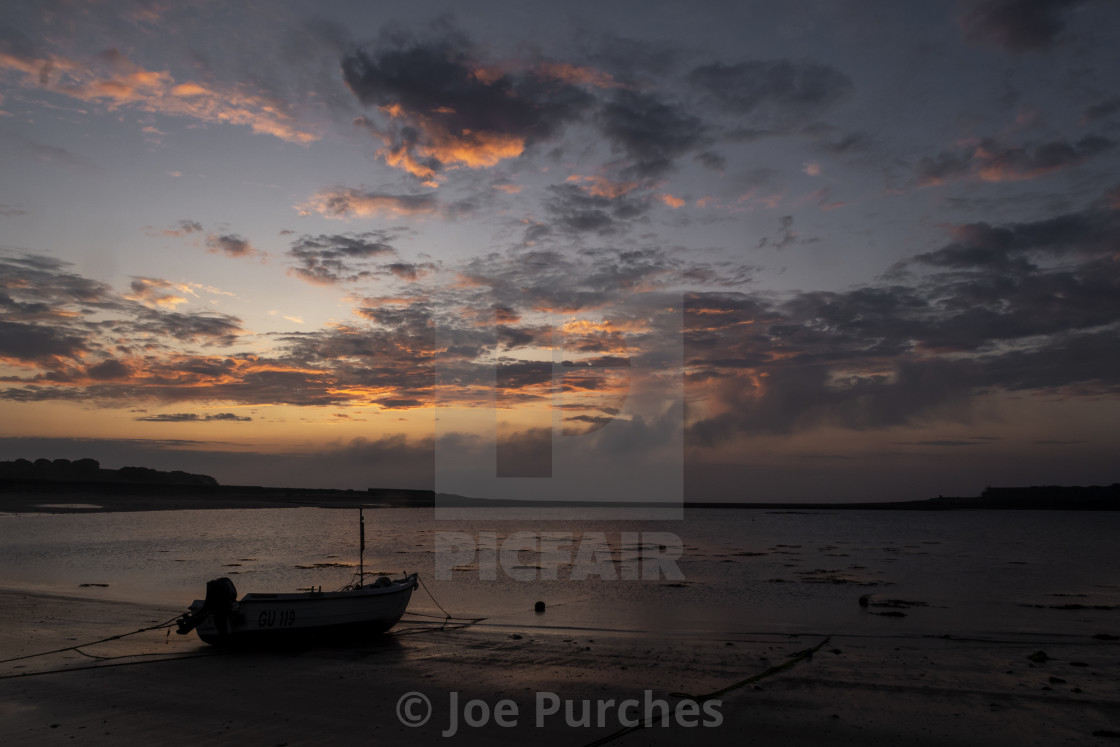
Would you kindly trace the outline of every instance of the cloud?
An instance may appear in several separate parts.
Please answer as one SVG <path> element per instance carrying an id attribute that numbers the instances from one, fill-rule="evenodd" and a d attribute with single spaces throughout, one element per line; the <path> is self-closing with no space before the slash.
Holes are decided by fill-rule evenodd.
<path id="1" fill-rule="evenodd" d="M 181 413 L 159 414 L 132 418 L 136 421 L 151 422 L 171 422 L 175 423 L 188 422 L 212 422 L 216 421 L 227 422 L 251 422 L 253 417 L 241 416 L 229 412 L 223 413 L 200 415 L 196 413 Z"/>
<path id="2" fill-rule="evenodd" d="M 187 297 L 176 293 L 196 294 L 187 286 L 182 284 L 177 284 L 161 279 L 140 277 L 134 279 L 130 285 L 131 293 L 123 297 L 130 300 L 134 300 L 149 306 L 168 308 L 172 309 L 188 301 Z"/>
<path id="3" fill-rule="evenodd" d="M 108 359 L 98 364 L 90 366 L 86 370 L 85 375 L 89 378 L 96 381 L 103 381 L 127 379 L 131 376 L 133 372 L 130 366 L 116 359 Z"/>
<path id="4" fill-rule="evenodd" d="M 692 55 L 669 43 L 624 37 L 609 32 L 600 34 L 592 42 L 589 57 L 597 66 L 612 71 L 615 79 L 638 84 L 647 84 L 668 78 L 680 65 L 682 60 Z"/>
<path id="5" fill-rule="evenodd" d="M 496 374 L 497 378 L 496 386 L 500 396 L 512 394 L 513 390 L 524 389 L 539 389 L 543 386 L 550 387 L 552 379 L 553 361 L 514 360 L 499 361 Z"/>
<path id="6" fill-rule="evenodd" d="M 988 441 L 970 440 L 972 441 L 956 440 L 943 440 L 907 441 L 897 441 L 893 444 L 900 445 L 922 446 L 943 447 L 967 447 L 985 445 L 989 443 Z"/>
<path id="7" fill-rule="evenodd" d="M 1079 165 L 1114 148 L 1116 142 L 1100 136 L 1088 135 L 1074 143 L 1060 140 L 1029 146 L 1004 146 L 987 137 L 965 150 L 945 151 L 934 157 L 922 157 L 914 167 L 917 186 L 939 185 L 959 179 L 970 179 L 988 182 L 1006 182 L 1027 180 L 1047 175 L 1063 169 Z"/>
<path id="8" fill-rule="evenodd" d="M 347 54 L 342 60 L 343 79 L 361 103 L 379 110 L 378 123 L 364 122 L 385 144 L 378 153 L 390 166 L 407 171 L 429 185 L 437 184 L 446 169 L 491 167 L 506 159 L 516 158 L 534 144 L 551 139 L 570 122 L 578 119 L 594 99 L 570 80 L 580 69 L 555 65 L 524 71 L 501 71 L 473 58 L 464 39 L 454 33 L 436 40 L 390 40 Z"/>
<path id="9" fill-rule="evenodd" d="M 73 170 L 94 173 L 98 173 L 101 169 L 87 158 L 75 154 L 66 148 L 38 142 L 15 136 L 35 158 L 43 162 L 59 165 Z"/>
<path id="10" fill-rule="evenodd" d="M 135 278 L 126 295 L 117 294 L 108 286 L 72 273 L 66 263 L 36 255 L 0 256 L 0 360 L 32 371 L 31 376 L 6 376 L 5 381 L 31 387 L 6 390 L 4 397 L 27 400 L 58 398 L 80 399 L 105 396 L 112 399 L 114 390 L 128 396 L 128 385 L 147 371 L 160 366 L 160 356 L 189 344 L 207 347 L 234 345 L 243 331 L 237 318 L 212 313 L 183 313 L 170 310 L 186 302 L 186 295 L 195 295 L 189 287 L 155 278 Z M 163 378 L 174 381 L 178 373 Z"/>
<path id="11" fill-rule="evenodd" d="M 1116 186 L 1106 192 L 1103 202 L 1104 206 L 1108 209 L 1116 211 L 1120 211 L 1120 186 Z"/>
<path id="12" fill-rule="evenodd" d="M 862 132 L 853 132 L 843 136 L 837 140 L 820 142 L 819 146 L 827 152 L 836 155 L 841 155 L 863 151 L 870 149 L 874 142 L 872 137 L 866 133 Z"/>
<path id="13" fill-rule="evenodd" d="M 329 373 L 298 367 L 290 361 L 244 356 L 219 356 L 207 357 L 170 354 L 130 359 L 130 378 L 120 381 L 95 381 L 65 380 L 59 385 L 51 385 L 58 376 L 21 381 L 25 386 L 0 389 L 0 399 L 19 401 L 67 400 L 92 403 L 100 406 L 117 407 L 144 402 L 163 404 L 182 403 L 219 403 L 249 405 L 270 404 L 312 406 L 349 404 L 362 401 L 361 394 L 340 390 Z"/>
<path id="14" fill-rule="evenodd" d="M 514 184 L 507 181 L 500 181 L 492 185 L 492 188 L 506 194 L 513 195 L 521 193 L 524 189 L 525 185 Z"/>
<path id="15" fill-rule="evenodd" d="M 680 208 L 686 204 L 685 200 L 668 193 L 657 193 L 654 197 L 667 206 L 673 209 Z"/>
<path id="16" fill-rule="evenodd" d="M 29 300 L 36 310 L 35 314 L 67 304 L 80 304 L 92 306 L 101 306 L 112 303 L 113 295 L 108 285 L 70 272 L 66 269 L 69 264 L 53 258 L 34 254 L 9 254 L 0 250 L 0 288 L 9 294 L 9 303 L 17 304 L 12 308 L 29 308 L 16 302 L 21 296 Z"/>
<path id="17" fill-rule="evenodd" d="M 1083 114 L 1083 120 L 1087 122 L 1097 121 L 1108 117 L 1120 111 L 1120 96 L 1114 96 L 1086 108 Z"/>
<path id="18" fill-rule="evenodd" d="M 621 174 L 646 179 L 659 177 L 671 168 L 678 158 L 709 143 L 708 128 L 700 118 L 652 93 L 629 90 L 619 90 L 604 104 L 596 120 L 604 135 L 615 148 L 622 151 L 626 160 Z"/>
<path id="19" fill-rule="evenodd" d="M 438 211 L 439 203 L 432 194 L 390 194 L 354 188 L 338 187 L 322 191 L 312 196 L 298 208 L 301 214 L 309 214 L 314 212 L 329 218 L 345 219 L 354 217 L 361 218 L 386 215 L 393 216 L 412 216 L 432 214 Z"/>
<path id="20" fill-rule="evenodd" d="M 411 282 L 417 281 L 436 269 L 436 265 L 432 263 L 395 262 L 384 266 L 384 271 L 390 273 L 399 279 Z"/>
<path id="21" fill-rule="evenodd" d="M 957 21 L 965 39 L 971 42 L 999 48 L 1012 53 L 1021 53 L 1047 49 L 1055 43 L 1065 28 L 1070 15 L 1080 6 L 1087 4 L 1088 0 L 973 0 L 965 5 L 965 10 Z"/>
<path id="22" fill-rule="evenodd" d="M 993 226 L 985 222 L 964 224 L 949 228 L 954 241 L 938 250 L 914 256 L 914 261 L 932 266 L 953 269 L 988 269 L 1003 272 L 1014 269 L 1022 273 L 1030 273 L 1039 269 L 1033 260 L 1039 257 L 1059 258 L 1079 255 L 1083 258 L 1107 257 L 1112 243 L 1120 233 L 1120 216 L 1109 210 L 1088 210 L 1032 222 Z"/>
<path id="23" fill-rule="evenodd" d="M 624 303 L 628 298 L 663 292 L 674 293 L 700 285 L 708 287 L 738 287 L 750 280 L 753 269 L 738 262 L 715 263 L 697 262 L 674 250 L 650 247 L 633 249 L 587 248 L 577 252 L 535 247 L 529 250 L 514 250 L 505 254 L 495 253 L 470 259 L 459 269 L 460 288 L 454 302 L 462 307 L 492 310 L 496 308 L 508 310 L 495 312 L 499 321 L 515 317 L 524 323 L 527 312 L 562 313 L 589 312 Z"/>
<path id="24" fill-rule="evenodd" d="M 304 144 L 317 140 L 319 136 L 295 121 L 284 102 L 249 90 L 242 86 L 222 86 L 191 81 L 177 83 L 167 71 L 147 70 L 132 62 L 118 50 L 111 49 L 86 62 L 54 55 L 42 56 L 9 43 L 0 47 L 0 67 L 22 74 L 24 87 L 41 89 L 82 101 L 103 105 L 109 110 L 131 108 L 151 113 L 188 118 L 212 124 L 231 124 L 249 127 L 253 133 L 270 135 L 289 142 Z"/>
<path id="25" fill-rule="evenodd" d="M 613 75 L 593 67 L 575 65 L 570 63 L 552 62 L 542 62 L 535 66 L 534 71 L 539 76 L 552 78 L 576 85 L 584 85 L 604 89 L 626 87 L 614 79 Z"/>
<path id="26" fill-rule="evenodd" d="M 774 237 L 763 237 L 755 247 L 759 249 L 769 246 L 777 250 L 781 250 L 788 246 L 796 244 L 814 243 L 817 239 L 802 239 L 794 230 L 794 220 L 793 216 L 787 215 L 779 217 L 779 229 Z"/>
<path id="27" fill-rule="evenodd" d="M 650 208 L 649 197 L 629 197 L 624 194 L 612 197 L 570 183 L 550 186 L 544 205 L 553 220 L 551 224 L 568 232 L 609 234 L 620 230 L 627 224 L 643 216 Z"/>
<path id="28" fill-rule="evenodd" d="M 745 293 L 703 293 L 690 296 L 686 305 L 686 373 L 689 384 L 704 392 L 703 403 L 693 414 L 689 432 L 694 444 L 714 446 L 742 435 L 796 432 L 824 426 L 863 430 L 942 421 L 965 422 L 975 417 L 975 399 L 1000 391 L 1072 396 L 1120 392 L 1120 351 L 1113 342 L 1120 329 L 1120 267 L 1115 248 L 1120 237 L 1120 220 L 1114 211 L 1095 208 L 1033 222 L 1007 225 L 967 224 L 950 228 L 953 241 L 935 251 L 918 255 L 874 284 L 843 292 L 801 292 L 784 297 Z"/>
<path id="29" fill-rule="evenodd" d="M 975 398 L 996 391 L 1082 396 L 1120 391 L 1120 352 L 1114 344 L 1120 325 L 1120 215 L 1105 196 L 1092 207 L 1042 220 L 1014 223 L 966 223 L 949 227 L 945 243 L 895 266 L 873 283 L 846 291 L 779 293 L 750 292 L 751 270 L 738 262 L 702 263 L 675 249 L 632 242 L 492 251 L 441 269 L 458 274 L 459 282 L 433 290 L 409 287 L 398 296 L 356 299 L 353 320 L 323 329 L 271 336 L 272 349 L 258 348 L 255 354 L 231 352 L 244 333 L 236 317 L 189 311 L 190 288 L 155 278 L 134 278 L 129 298 L 78 275 L 58 261 L 27 255 L 0 257 L 0 352 L 15 374 L 4 377 L 0 397 L 14 401 L 69 400 L 117 406 L 124 402 L 212 404 L 369 405 L 399 409 L 431 406 L 438 396 L 471 405 L 493 380 L 493 360 L 504 356 L 526 368 L 515 352 L 548 342 L 562 346 L 574 365 L 563 367 L 565 394 L 618 396 L 620 385 L 612 371 L 620 362 L 653 355 L 680 335 L 628 303 L 637 298 L 680 309 L 679 294 L 700 288 L 684 304 L 686 376 L 692 390 L 689 427 L 695 443 L 714 445 L 752 434 L 793 432 L 825 426 L 862 430 L 973 418 Z M 412 280 L 429 267 L 393 257 L 387 233 L 303 235 L 292 241 L 290 257 L 310 272 L 343 279 L 365 272 Z M 634 225 L 655 195 L 646 188 L 595 195 L 610 184 L 583 179 L 554 186 L 552 223 L 571 231 L 599 211 L 612 226 Z M 566 412 L 572 428 L 594 426 L 614 402 L 588 400 Z M 436 356 L 459 384 L 437 391 Z M 795 239 L 792 220 L 779 223 L 774 245 Z M 515 392 L 535 395 L 514 376 Z M 629 204 L 634 214 L 617 213 Z"/>
<path id="30" fill-rule="evenodd" d="M 132 322 L 118 324 L 114 328 L 124 333 L 141 336 L 148 335 L 157 339 L 161 337 L 169 337 L 181 342 L 199 343 L 205 346 L 229 346 L 234 344 L 244 330 L 240 327 L 240 320 L 223 314 L 166 312 L 161 310 L 144 309 Z"/>
<path id="31" fill-rule="evenodd" d="M 179 238 L 203 231 L 203 225 L 197 221 L 187 219 L 183 219 L 178 222 L 174 228 L 164 229 L 161 233 L 165 236 Z"/>
<path id="32" fill-rule="evenodd" d="M 567 177 L 566 182 L 576 184 L 586 193 L 593 196 L 614 199 L 630 193 L 642 186 L 638 181 L 616 181 L 600 175 L 594 176 L 585 176 L 573 174 Z"/>
<path id="33" fill-rule="evenodd" d="M 300 263 L 291 271 L 303 279 L 316 284 L 334 284 L 344 282 L 352 282 L 372 275 L 372 270 L 362 267 L 363 263 L 372 258 L 395 254 L 395 250 L 389 242 L 392 237 L 385 232 L 369 231 L 371 232 L 311 236 L 305 235 L 292 242 L 292 248 L 286 253 Z"/>
<path id="34" fill-rule="evenodd" d="M 56 358 L 64 358 L 75 357 L 86 349 L 83 339 L 79 336 L 69 334 L 63 329 L 58 329 L 41 325 L 20 323 L 0 320 L 0 358 L 8 358 L 28 362 L 49 362 Z"/>
<path id="35" fill-rule="evenodd" d="M 237 234 L 210 234 L 206 239 L 206 245 L 212 253 L 221 253 L 233 258 L 247 257 L 262 254 L 259 250 L 255 249 L 247 239 Z"/>
<path id="36" fill-rule="evenodd" d="M 720 154 L 712 151 L 705 151 L 695 155 L 694 160 L 710 170 L 718 172 L 723 172 L 727 166 L 727 158 Z"/>
<path id="37" fill-rule="evenodd" d="M 430 311 L 423 303 L 404 307 L 364 306 L 356 310 L 357 315 L 373 323 L 365 326 L 348 326 L 280 337 L 285 361 L 291 366 L 310 371 L 320 371 L 330 378 L 331 390 L 339 392 L 341 399 L 357 402 L 376 402 L 383 407 L 416 407 L 420 403 L 429 404 L 433 401 L 435 332 Z"/>
<path id="38" fill-rule="evenodd" d="M 687 80 L 723 110 L 738 116 L 748 115 L 757 127 L 787 129 L 796 123 L 810 120 L 851 95 L 854 89 L 851 79 L 843 73 L 829 66 L 815 63 L 784 60 L 752 60 L 735 64 L 711 63 L 695 67 L 687 76 Z"/>

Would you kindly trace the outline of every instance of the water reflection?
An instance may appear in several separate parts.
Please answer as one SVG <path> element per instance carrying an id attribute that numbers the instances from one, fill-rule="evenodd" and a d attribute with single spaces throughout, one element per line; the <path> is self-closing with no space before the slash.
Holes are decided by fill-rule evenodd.
<path id="1" fill-rule="evenodd" d="M 1120 613 L 1120 591 L 1111 573 L 1120 556 L 1114 543 L 1120 516 L 1104 512 L 845 512 L 689 511 L 683 521 L 626 521 L 615 513 L 580 521 L 520 520 L 516 522 L 436 522 L 430 509 L 367 510 L 367 571 L 394 576 L 416 570 L 443 606 L 455 614 L 489 617 L 486 625 L 720 634 L 755 631 L 967 633 L 1000 630 L 1097 633 L 1110 631 Z M 206 511 L 0 515 L 0 561 L 6 586 L 180 607 L 201 594 L 206 580 L 229 575 L 241 592 L 339 588 L 352 580 L 358 562 L 357 514 L 353 510 L 297 508 Z M 682 538 L 681 580 L 618 580 L 619 572 L 571 580 L 572 558 L 559 562 L 555 581 L 542 571 L 546 560 L 528 548 L 515 553 L 517 573 L 480 574 L 480 555 L 455 566 L 447 580 L 436 579 L 436 539 L 439 532 L 492 533 L 498 543 L 517 532 L 570 534 L 576 543 L 590 532 L 602 533 L 610 547 L 609 564 L 618 565 L 634 532 L 669 532 Z M 429 598 L 418 592 L 410 610 L 439 613 Z M 545 614 L 533 612 L 536 601 L 547 602 Z M 865 595 L 878 604 L 861 607 L 857 600 Z"/>

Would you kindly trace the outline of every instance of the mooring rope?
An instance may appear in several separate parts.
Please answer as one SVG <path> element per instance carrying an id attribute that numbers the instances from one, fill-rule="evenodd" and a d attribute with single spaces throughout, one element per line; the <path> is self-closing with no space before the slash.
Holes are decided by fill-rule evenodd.
<path id="1" fill-rule="evenodd" d="M 49 651 L 26 655 L 0 660 L 0 664 L 18 661 L 70 651 L 74 651 L 85 656 L 92 656 L 78 650 L 79 649 L 115 640 L 121 639 L 138 634 L 171 627 L 180 616 L 176 616 L 162 623 L 130 632 L 119 634 L 94 641 L 75 645 Z"/>
<path id="2" fill-rule="evenodd" d="M 679 692 L 670 693 L 670 697 L 682 699 L 690 699 L 698 703 L 710 700 L 720 695 L 774 675 L 791 668 L 800 662 L 810 658 L 830 640 L 830 635 L 814 647 L 797 652 L 782 664 L 774 666 L 760 673 L 751 676 L 720 689 L 703 695 L 696 696 Z M 599 747 L 648 726 L 655 726 L 669 716 L 668 711 L 662 711 L 656 719 L 652 718 L 647 721 L 640 721 L 635 725 L 625 727 L 613 733 L 587 744 L 585 747 Z"/>
<path id="3" fill-rule="evenodd" d="M 170 655 L 165 658 L 91 665 L 20 673 L 16 674 L 0 675 L 0 680 L 28 677 L 77 671 L 111 668 L 111 667 L 132 666 L 142 664 L 150 664 L 221 655 L 219 651 L 209 653 L 190 653 L 175 655 Z M 118 658 L 132 658 L 127 656 Z"/>
<path id="4" fill-rule="evenodd" d="M 451 621 L 464 621 L 467 625 L 476 623 L 488 618 L 480 617 L 477 618 L 453 616 L 445 610 L 425 584 L 421 576 L 417 572 L 416 576 L 418 583 L 440 611 L 444 614 L 444 626 Z M 414 612 L 410 613 L 405 613 L 419 616 L 430 617 L 438 619 L 438 616 L 427 614 Z"/>

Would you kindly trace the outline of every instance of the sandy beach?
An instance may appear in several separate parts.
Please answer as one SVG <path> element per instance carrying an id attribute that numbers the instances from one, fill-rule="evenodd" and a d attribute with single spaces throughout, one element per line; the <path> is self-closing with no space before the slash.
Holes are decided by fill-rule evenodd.
<path id="1" fill-rule="evenodd" d="M 101 660 L 70 651 L 0 664 L 0 735 L 17 744 L 126 744 L 160 742 L 167 744 L 500 744 L 587 745 L 621 731 L 617 705 L 626 699 L 665 700 L 672 709 L 684 693 L 697 698 L 757 675 L 822 642 L 825 636 L 647 637 L 527 626 L 516 630 L 482 624 L 447 631 L 406 619 L 391 633 L 362 647 L 315 647 L 292 651 L 227 653 L 206 646 L 194 638 L 153 631 L 83 649 Z M 682 725 L 672 712 L 668 723 L 620 735 L 608 744 L 679 744 L 683 738 L 699 744 L 820 745 L 862 744 L 959 745 L 1103 744 L 1120 731 L 1120 643 L 1089 638 L 1025 637 L 1021 640 L 979 641 L 899 635 L 879 638 L 831 637 L 818 652 L 783 671 L 717 696 L 720 725 Z M 176 609 L 17 591 L 0 592 L 0 660 L 48 651 L 146 627 L 174 617 Z M 577 722 L 583 700 L 606 703 L 603 726 L 566 725 L 563 709 L 541 716 L 553 703 L 539 691 L 572 701 Z M 404 726 L 397 717 L 397 702 L 408 693 L 423 693 L 431 703 L 431 720 L 419 727 Z M 463 723 L 464 706 L 474 698 L 485 702 L 491 719 L 480 727 Z M 507 708 L 504 727 L 492 718 L 502 700 L 513 701 Z M 1050 659 L 1038 663 L 1027 658 L 1041 649 Z"/>

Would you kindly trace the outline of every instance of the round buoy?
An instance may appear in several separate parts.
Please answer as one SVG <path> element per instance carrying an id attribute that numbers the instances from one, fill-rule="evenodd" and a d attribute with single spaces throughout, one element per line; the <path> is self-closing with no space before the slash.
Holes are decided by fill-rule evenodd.
<path id="1" fill-rule="evenodd" d="M 537 601 L 534 608 L 537 613 L 543 613 L 547 607 L 543 601 Z"/>
<path id="2" fill-rule="evenodd" d="M 859 597 L 859 607 L 868 607 L 869 605 L 870 594 L 866 594 Z"/>

